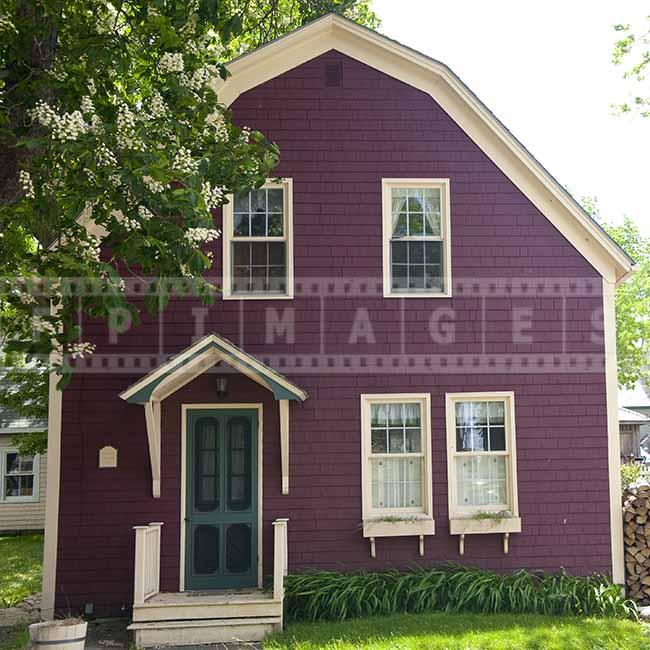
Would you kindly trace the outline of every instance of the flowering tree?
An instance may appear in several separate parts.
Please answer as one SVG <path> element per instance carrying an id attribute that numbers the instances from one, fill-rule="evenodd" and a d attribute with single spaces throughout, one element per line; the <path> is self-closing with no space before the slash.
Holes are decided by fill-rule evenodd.
<path id="1" fill-rule="evenodd" d="M 278 162 L 279 150 L 260 133 L 233 125 L 216 92 L 217 80 L 228 76 L 224 63 L 229 57 L 333 8 L 374 26 L 377 22 L 367 0 L 249 0 L 244 2 L 207 0 L 0 0 L 0 256 L 4 276 L 0 290 L 0 328 L 5 334 L 5 351 L 46 356 L 54 350 L 63 354 L 57 368 L 63 388 L 72 370 L 65 357 L 92 354 L 93 346 L 79 338 L 78 312 L 107 321 L 116 310 L 127 310 L 136 321 L 139 309 L 125 296 L 123 276 L 154 278 L 144 304 L 151 310 L 165 309 L 171 292 L 169 278 L 188 277 L 196 295 L 210 303 L 218 289 L 204 277 L 213 262 L 203 245 L 219 236 L 211 211 L 225 202 L 225 194 L 261 185 Z M 44 375 L 26 390 L 14 368 L 13 385 L 0 399 L 16 409 L 39 390 L 46 396 Z"/>

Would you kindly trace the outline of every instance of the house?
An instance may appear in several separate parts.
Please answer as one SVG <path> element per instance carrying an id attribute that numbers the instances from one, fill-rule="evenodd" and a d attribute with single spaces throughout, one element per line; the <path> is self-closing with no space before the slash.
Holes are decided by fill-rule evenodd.
<path id="1" fill-rule="evenodd" d="M 106 616 L 132 612 L 137 645 L 183 644 L 257 638 L 282 624 L 283 574 L 308 569 L 381 570 L 456 561 L 503 571 L 525 568 L 585 574 L 602 572 L 624 582 L 613 288 L 633 271 L 633 263 L 449 68 L 379 34 L 331 14 L 234 61 L 218 91 L 237 123 L 263 131 L 282 151 L 276 177 L 261 188 L 233 198 L 215 218 L 225 234 L 213 247 L 222 295 L 212 308 L 190 299 L 174 299 L 165 313 L 116 334 L 95 322 L 83 322 L 84 338 L 98 345 L 94 356 L 79 363 L 68 389 L 50 391 L 48 457 L 50 475 L 45 550 L 43 615 L 70 608 Z M 258 591 L 270 576 L 273 590 Z M 143 290 L 130 278 L 127 291 Z"/>
<path id="2" fill-rule="evenodd" d="M 621 390 L 619 394 L 619 404 L 628 411 L 650 418 L 650 388 L 645 380 L 639 380 L 631 389 Z M 650 419 L 643 421 L 638 421 L 641 448 L 650 455 Z"/>
<path id="3" fill-rule="evenodd" d="M 645 461 L 647 454 L 644 444 L 649 435 L 641 430 L 650 426 L 650 418 L 638 412 L 628 408 L 623 407 L 619 407 L 619 416 L 621 455 L 622 462 L 626 462 L 636 460 L 641 460 Z"/>
<path id="4" fill-rule="evenodd" d="M 0 532 L 36 531 L 43 530 L 45 526 L 45 509 L 47 478 L 47 467 L 46 456 L 20 454 L 15 444 L 16 436 L 42 431 L 47 427 L 47 423 L 18 416 L 6 408 L 0 407 L 0 485 L 2 486 L 0 494 Z"/>

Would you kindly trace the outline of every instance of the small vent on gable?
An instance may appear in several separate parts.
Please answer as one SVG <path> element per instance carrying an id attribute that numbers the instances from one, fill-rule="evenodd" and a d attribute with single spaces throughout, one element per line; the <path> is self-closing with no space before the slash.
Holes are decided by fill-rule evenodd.
<path id="1" fill-rule="evenodd" d="M 332 87 L 340 87 L 342 84 L 342 62 L 330 62 L 325 64 L 325 85 Z"/>

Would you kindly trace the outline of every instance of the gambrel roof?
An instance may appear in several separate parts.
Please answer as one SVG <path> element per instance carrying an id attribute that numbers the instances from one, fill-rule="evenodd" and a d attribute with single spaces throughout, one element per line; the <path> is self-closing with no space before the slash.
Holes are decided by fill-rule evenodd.
<path id="1" fill-rule="evenodd" d="M 243 93 L 328 51 L 335 50 L 429 94 L 501 170 L 608 282 L 616 283 L 624 280 L 634 269 L 633 260 L 626 254 L 457 76 L 445 65 L 374 31 L 334 14 L 329 14 L 230 62 L 227 67 L 232 76 L 215 82 L 220 101 L 228 107 Z"/>

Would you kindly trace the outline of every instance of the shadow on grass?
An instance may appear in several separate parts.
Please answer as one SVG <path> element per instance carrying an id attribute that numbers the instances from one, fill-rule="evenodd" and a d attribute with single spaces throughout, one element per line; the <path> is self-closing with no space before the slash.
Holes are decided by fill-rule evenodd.
<path id="1" fill-rule="evenodd" d="M 455 650 L 650 650 L 650 629 L 631 621 L 569 617 L 549 617 L 534 615 L 486 615 L 433 613 L 418 615 L 402 615 L 333 622 L 294 623 L 282 635 L 268 638 L 264 645 L 265 650 Z"/>

